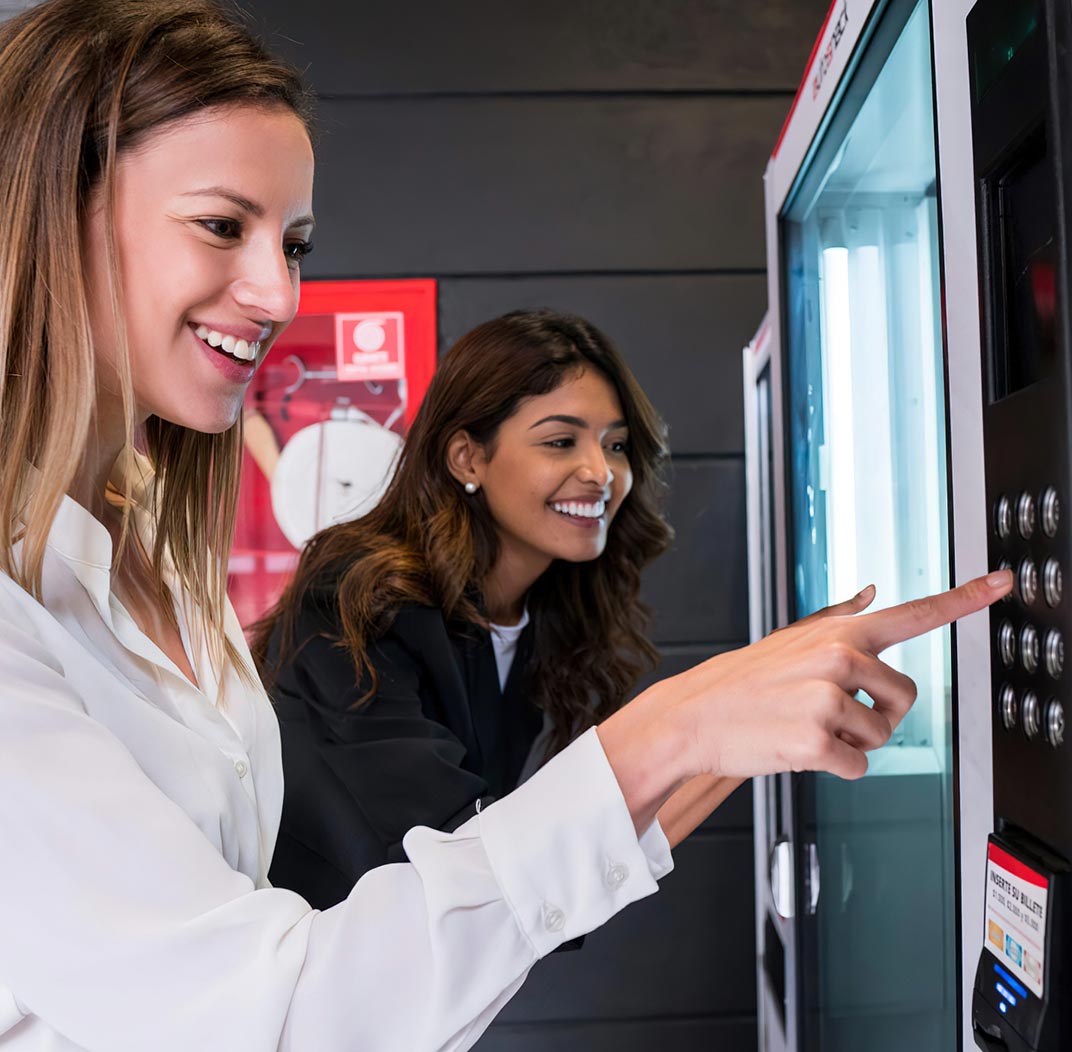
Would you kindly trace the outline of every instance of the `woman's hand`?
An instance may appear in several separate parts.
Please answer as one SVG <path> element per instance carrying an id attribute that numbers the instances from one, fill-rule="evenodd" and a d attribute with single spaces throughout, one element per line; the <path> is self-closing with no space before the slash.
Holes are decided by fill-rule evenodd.
<path id="1" fill-rule="evenodd" d="M 690 834 L 740 786 L 745 779 L 707 774 L 694 777 L 676 791 L 658 811 L 658 819 L 671 848 L 675 847 Z M 798 621 L 796 625 L 802 625 L 824 617 L 853 615 L 868 607 L 876 595 L 874 585 L 869 585 L 851 599 L 826 607 Z"/>
<path id="2" fill-rule="evenodd" d="M 914 681 L 881 661 L 878 655 L 891 646 L 940 627 L 987 606 L 1010 591 L 1013 575 L 1005 571 L 974 580 L 951 591 L 868 614 L 824 613 L 791 625 L 750 646 L 715 658 L 675 678 L 673 706 L 683 719 L 693 743 L 693 761 L 705 773 L 745 777 L 782 771 L 822 770 L 847 778 L 858 778 L 867 771 L 866 752 L 884 746 L 917 697 Z M 872 709 L 855 698 L 861 689 L 875 701 Z"/>
<path id="3" fill-rule="evenodd" d="M 639 830 L 645 829 L 665 799 L 689 778 L 703 774 L 737 779 L 784 771 L 819 770 L 855 779 L 867 772 L 867 752 L 886 743 L 915 700 L 916 688 L 911 679 L 882 662 L 878 656 L 889 647 L 942 626 L 990 605 L 1011 591 L 1012 573 L 1002 570 L 943 593 L 872 613 L 839 612 L 833 607 L 780 630 L 750 646 L 718 656 L 682 674 L 660 682 L 602 724 L 598 731 Z M 866 589 L 846 605 L 865 606 L 871 601 Z M 872 709 L 855 698 L 861 689 L 875 701 Z"/>

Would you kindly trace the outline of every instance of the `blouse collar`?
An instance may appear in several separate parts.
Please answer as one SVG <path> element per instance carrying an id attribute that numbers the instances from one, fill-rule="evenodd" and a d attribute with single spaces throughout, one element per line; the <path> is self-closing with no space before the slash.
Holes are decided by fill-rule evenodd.
<path id="1" fill-rule="evenodd" d="M 67 564 L 90 593 L 99 598 L 104 598 L 109 590 L 113 555 L 112 537 L 104 524 L 77 501 L 64 494 L 50 529 L 47 545 Z M 150 512 L 154 474 L 150 461 L 142 454 L 128 448 L 120 454 L 109 477 L 108 484 L 118 502 L 130 502 L 133 528 L 144 543 L 151 540 L 153 532 Z M 40 485 L 41 473 L 35 466 L 27 465 L 28 484 L 32 492 Z"/>

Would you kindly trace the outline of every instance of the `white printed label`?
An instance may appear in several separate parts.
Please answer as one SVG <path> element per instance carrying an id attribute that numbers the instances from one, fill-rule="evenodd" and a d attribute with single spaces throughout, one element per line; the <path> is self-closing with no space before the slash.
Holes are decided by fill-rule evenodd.
<path id="1" fill-rule="evenodd" d="M 1043 988 L 1048 880 L 991 842 L 988 849 L 985 931 L 986 945 L 1006 969 L 1019 979 L 1040 999 L 1043 995 Z"/>

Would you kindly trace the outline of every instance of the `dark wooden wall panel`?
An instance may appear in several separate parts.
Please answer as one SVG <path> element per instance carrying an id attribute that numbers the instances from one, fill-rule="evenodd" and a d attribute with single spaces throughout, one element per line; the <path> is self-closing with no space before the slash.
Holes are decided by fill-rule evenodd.
<path id="1" fill-rule="evenodd" d="M 643 900 L 589 936 L 580 950 L 553 954 L 539 962 L 520 991 L 498 1017 L 503 1023 L 596 1019 L 620 1019 L 752 1012 L 755 1004 L 751 894 L 753 851 L 750 831 L 698 835 L 682 844 L 675 854 L 675 872 L 663 880 L 659 894 Z"/>
<path id="2" fill-rule="evenodd" d="M 607 0 L 460 0 L 450 3 L 422 0 L 405 4 L 403 16 L 394 5 L 332 0 L 297 5 L 291 0 L 259 0 L 255 5 L 270 43 L 306 70 L 324 95 L 436 93 L 666 91 L 794 91 L 802 73 L 809 46 L 822 22 L 827 0 L 769 0 L 742 4 L 736 0 L 648 0 L 642 3 Z"/>
<path id="3" fill-rule="evenodd" d="M 637 693 L 656 681 L 685 671 L 713 656 L 744 645 L 743 641 L 739 643 L 667 645 L 660 647 L 660 659 L 658 667 L 638 684 Z M 725 801 L 700 828 L 707 831 L 730 830 L 751 831 L 753 820 L 752 789 L 751 782 L 746 782 Z"/>
<path id="4" fill-rule="evenodd" d="M 667 511 L 677 536 L 672 549 L 645 572 L 642 595 L 656 613 L 652 635 L 658 643 L 739 642 L 748 639 L 747 562 L 745 519 L 744 466 L 741 457 L 722 460 L 680 460 L 675 462 Z"/>
<path id="5" fill-rule="evenodd" d="M 660 647 L 660 658 L 658 667 L 654 673 L 642 682 L 642 686 L 646 686 L 653 682 L 685 671 L 713 656 L 735 648 L 740 644 L 732 643 L 702 644 L 667 644 Z"/>
<path id="6" fill-rule="evenodd" d="M 319 227 L 309 273 L 324 277 L 555 272 L 756 269 L 764 266 L 761 176 L 787 106 L 781 97 L 529 97 L 380 101 L 330 100 L 321 104 L 323 135 L 318 150 L 315 209 L 330 220 Z"/>
<path id="7" fill-rule="evenodd" d="M 476 324 L 514 309 L 546 307 L 579 313 L 604 330 L 614 340 L 647 393 L 668 424 L 672 451 L 677 454 L 740 454 L 743 450 L 743 417 L 741 383 L 741 349 L 753 335 L 766 306 L 766 278 L 764 273 L 748 274 L 569 276 L 453 279 L 442 280 L 439 290 L 440 343 L 443 350 Z"/>
<path id="8" fill-rule="evenodd" d="M 627 1052 L 756 1052 L 757 1038 L 754 1018 L 706 1018 L 695 1020 L 670 1020 L 558 1024 L 551 1026 L 495 1025 L 476 1046 L 480 1052 Z"/>
<path id="9" fill-rule="evenodd" d="M 738 787 L 726 801 L 705 821 L 693 835 L 693 839 L 699 839 L 708 834 L 736 830 L 747 832 L 750 843 L 753 824 L 753 789 L 751 781 L 747 781 Z M 752 893 L 750 888 L 747 896 L 751 898 Z"/>
<path id="10" fill-rule="evenodd" d="M 662 1020 L 641 1020 L 625 1022 L 573 1023 L 538 1026 L 512 1025 L 494 1026 L 476 1047 L 482 1052 L 631 1052 L 756 1052 L 756 1020 L 745 1017 L 732 1019 Z"/>

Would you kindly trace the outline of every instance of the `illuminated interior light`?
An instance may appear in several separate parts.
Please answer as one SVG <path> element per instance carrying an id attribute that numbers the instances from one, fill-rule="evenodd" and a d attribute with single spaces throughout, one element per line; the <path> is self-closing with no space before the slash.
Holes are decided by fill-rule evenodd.
<path id="1" fill-rule="evenodd" d="M 849 251 L 843 247 L 829 247 L 822 251 L 823 316 L 824 328 L 823 348 L 826 356 L 824 376 L 828 390 L 824 408 L 828 471 L 827 563 L 830 574 L 829 586 L 831 601 L 839 601 L 838 597 L 854 595 L 860 586 L 857 580 L 857 548 L 855 454 L 851 324 L 849 290 Z"/>

